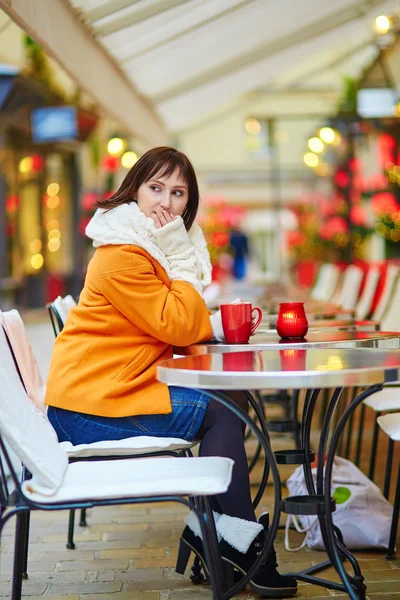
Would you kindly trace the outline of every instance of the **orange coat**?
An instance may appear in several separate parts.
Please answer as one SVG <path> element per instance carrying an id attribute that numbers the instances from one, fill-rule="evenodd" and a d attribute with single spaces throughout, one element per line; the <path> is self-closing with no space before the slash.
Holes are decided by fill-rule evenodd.
<path id="1" fill-rule="evenodd" d="M 169 281 L 165 271 L 155 259 L 143 249 L 132 245 L 107 245 L 97 249 L 89 265 L 84 287 L 77 307 L 71 310 L 65 327 L 55 342 L 46 393 L 46 404 L 65 409 L 100 416 L 117 417 L 144 414 L 165 414 L 171 412 L 168 387 L 156 380 L 156 363 L 173 356 L 173 346 L 184 346 L 212 338 L 209 314 L 202 297 L 188 282 L 177 280 Z"/>

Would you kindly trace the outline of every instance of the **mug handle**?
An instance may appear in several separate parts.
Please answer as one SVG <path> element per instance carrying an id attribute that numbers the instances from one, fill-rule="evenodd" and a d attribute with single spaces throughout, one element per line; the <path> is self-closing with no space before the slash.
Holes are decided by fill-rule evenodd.
<path id="1" fill-rule="evenodd" d="M 255 332 L 260 323 L 262 319 L 262 310 L 258 307 L 253 307 L 252 312 L 252 316 L 254 312 L 254 311 L 258 312 L 258 317 L 256 322 L 252 325 L 251 330 L 251 335 Z"/>

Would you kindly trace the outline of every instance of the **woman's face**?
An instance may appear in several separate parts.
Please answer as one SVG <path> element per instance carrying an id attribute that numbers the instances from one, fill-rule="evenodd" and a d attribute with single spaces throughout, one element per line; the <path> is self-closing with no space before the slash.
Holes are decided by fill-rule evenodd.
<path id="1" fill-rule="evenodd" d="M 137 203 L 140 209 L 146 216 L 152 218 L 157 223 L 157 216 L 161 213 L 167 213 L 174 216 L 181 216 L 188 202 L 188 186 L 184 179 L 182 178 L 177 168 L 170 176 L 161 177 L 157 175 L 140 186 L 137 193 Z"/>

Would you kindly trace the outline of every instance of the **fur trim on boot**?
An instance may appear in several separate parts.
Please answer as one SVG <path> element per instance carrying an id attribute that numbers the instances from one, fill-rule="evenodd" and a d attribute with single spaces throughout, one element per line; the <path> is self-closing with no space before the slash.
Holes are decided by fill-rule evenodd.
<path id="1" fill-rule="evenodd" d="M 185 523 L 193 533 L 201 539 L 203 540 L 200 525 L 200 523 L 197 516 L 193 510 L 185 517 L 184 521 Z M 217 531 L 218 532 L 217 524 L 219 520 L 223 515 L 214 511 L 213 512 L 213 516 Z M 222 536 L 218 535 L 218 540 L 219 542 Z"/>
<path id="2" fill-rule="evenodd" d="M 241 553 L 246 554 L 251 544 L 260 532 L 263 531 L 263 525 L 257 522 L 254 522 L 222 514 L 216 525 L 218 535 L 230 545 Z"/>

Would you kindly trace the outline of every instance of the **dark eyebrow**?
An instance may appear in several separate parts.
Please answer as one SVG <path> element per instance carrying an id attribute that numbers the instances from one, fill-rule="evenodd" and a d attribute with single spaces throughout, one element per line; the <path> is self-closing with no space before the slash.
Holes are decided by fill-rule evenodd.
<path id="1" fill-rule="evenodd" d="M 149 179 L 149 183 L 157 183 L 158 185 L 165 186 L 165 184 L 160 180 L 155 179 L 151 179 L 150 181 Z M 177 184 L 179 185 L 173 186 L 175 189 L 178 188 L 183 189 L 187 191 L 188 189 L 186 185 L 181 185 Z"/>

